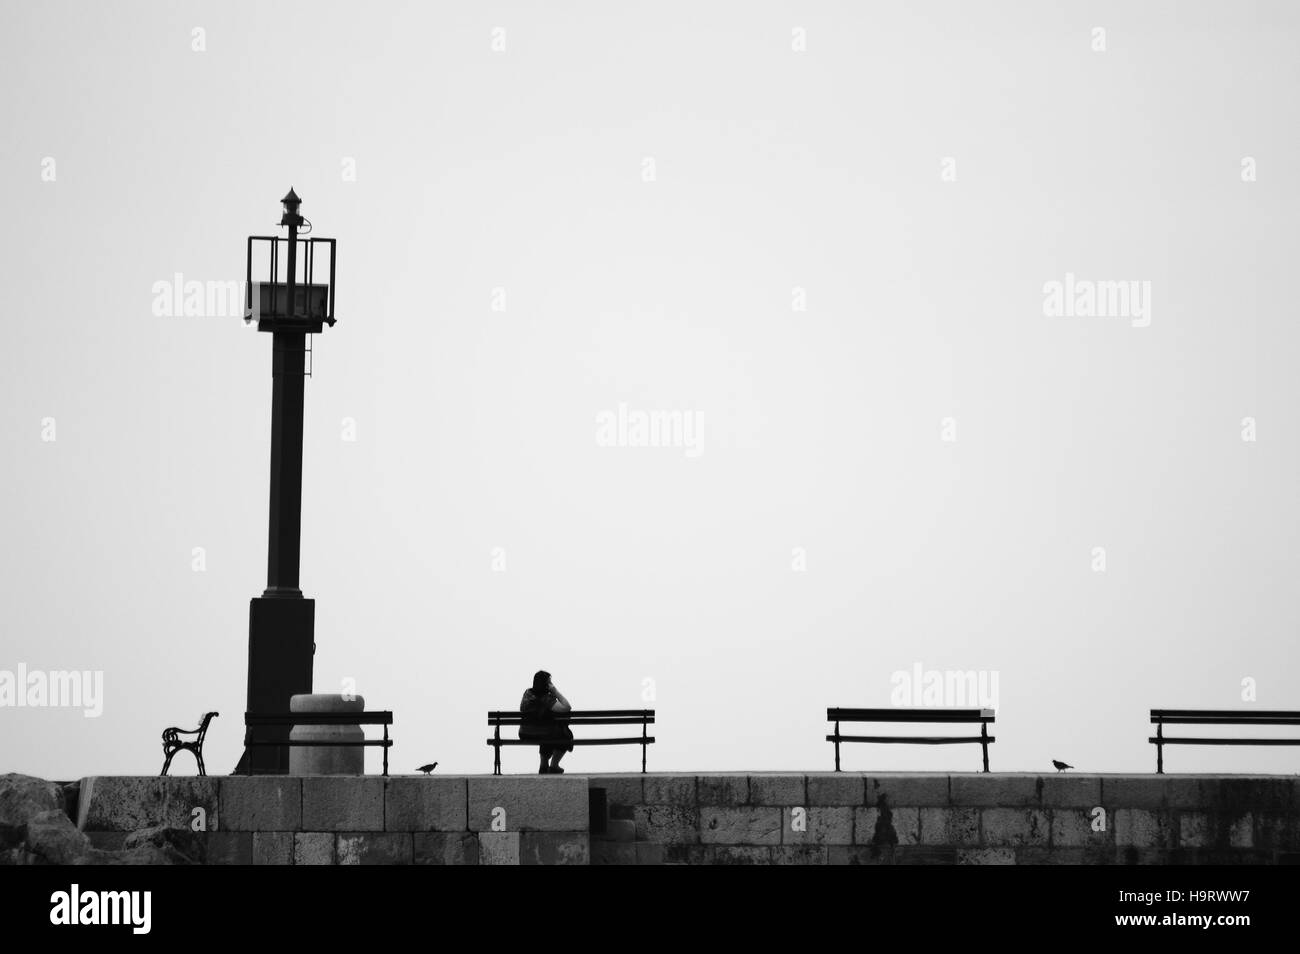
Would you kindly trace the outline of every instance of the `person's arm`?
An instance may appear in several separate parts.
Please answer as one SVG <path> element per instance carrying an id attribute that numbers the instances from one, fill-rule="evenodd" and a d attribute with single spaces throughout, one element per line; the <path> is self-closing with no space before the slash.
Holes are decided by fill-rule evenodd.
<path id="1" fill-rule="evenodd" d="M 553 689 L 557 701 L 552 706 L 552 711 L 558 714 L 566 714 L 571 711 L 571 706 L 567 699 L 560 693 L 558 689 Z"/>

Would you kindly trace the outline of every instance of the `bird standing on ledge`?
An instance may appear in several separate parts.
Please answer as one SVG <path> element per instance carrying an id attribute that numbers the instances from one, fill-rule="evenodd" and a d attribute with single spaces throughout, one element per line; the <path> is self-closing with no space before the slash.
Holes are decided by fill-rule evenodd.
<path id="1" fill-rule="evenodd" d="M 438 762 L 434 762 L 419 767 L 417 771 L 421 772 L 427 775 L 438 765 Z"/>
<path id="2" fill-rule="evenodd" d="M 1065 770 L 1074 768 L 1073 766 L 1058 760 L 1052 760 L 1053 766 L 1060 772 Z"/>

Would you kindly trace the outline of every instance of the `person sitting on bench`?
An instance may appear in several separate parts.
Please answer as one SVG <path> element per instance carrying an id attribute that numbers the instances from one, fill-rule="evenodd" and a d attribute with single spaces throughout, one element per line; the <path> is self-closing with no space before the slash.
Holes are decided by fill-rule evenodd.
<path id="1" fill-rule="evenodd" d="M 564 753 L 573 751 L 573 734 L 568 725 L 556 718 L 570 712 L 572 708 L 568 701 L 556 688 L 548 671 L 538 671 L 534 677 L 532 687 L 524 692 L 520 705 L 522 721 L 519 732 L 520 739 L 539 742 L 541 763 L 538 774 L 564 774 L 559 765 Z"/>

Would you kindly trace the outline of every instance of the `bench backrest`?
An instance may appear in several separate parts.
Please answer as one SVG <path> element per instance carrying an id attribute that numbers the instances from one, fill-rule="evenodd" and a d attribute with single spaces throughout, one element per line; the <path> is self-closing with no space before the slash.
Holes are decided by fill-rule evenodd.
<path id="1" fill-rule="evenodd" d="M 1280 725 L 1300 724 L 1300 711 L 1270 710 L 1195 710 L 1151 709 L 1150 718 L 1151 723 L 1180 724 L 1276 724 Z"/>
<path id="2" fill-rule="evenodd" d="M 974 708 L 910 708 L 889 707 L 885 708 L 827 708 L 827 721 L 848 722 L 906 722 L 929 723 L 976 722 L 991 723 L 995 721 L 995 710 Z"/>
<path id="3" fill-rule="evenodd" d="M 565 714 L 554 714 L 554 720 L 571 725 L 643 725 L 655 723 L 655 710 L 573 710 Z M 517 711 L 489 711 L 488 716 L 488 726 L 516 726 L 524 724 L 522 713 Z"/>

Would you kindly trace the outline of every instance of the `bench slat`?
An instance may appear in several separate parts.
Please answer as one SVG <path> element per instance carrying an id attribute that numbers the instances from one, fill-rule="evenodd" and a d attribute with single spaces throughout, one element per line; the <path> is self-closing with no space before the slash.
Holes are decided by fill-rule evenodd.
<path id="1" fill-rule="evenodd" d="M 863 709 L 827 708 L 827 721 L 870 722 L 990 722 L 995 721 L 995 711 L 987 709 L 909 708 L 883 708 Z"/>
<path id="2" fill-rule="evenodd" d="M 1300 745 L 1300 738 L 1284 739 L 1252 739 L 1230 738 L 1184 738 L 1162 737 L 1150 737 L 1149 742 L 1157 744 L 1235 745 Z"/>
<path id="3" fill-rule="evenodd" d="M 929 744 L 980 743 L 997 741 L 992 735 L 985 738 L 979 736 L 965 737 L 891 736 L 827 735 L 826 740 L 833 742 L 859 742 L 893 744 Z"/>
<path id="4" fill-rule="evenodd" d="M 1281 725 L 1300 724 L 1300 712 L 1275 711 L 1241 712 L 1226 710 L 1215 711 L 1209 710 L 1151 710 L 1151 724 L 1161 723 L 1168 724 L 1238 724 L 1242 725 L 1273 724 Z"/>
<path id="5" fill-rule="evenodd" d="M 654 724 L 655 720 L 651 718 L 575 718 L 560 716 L 555 716 L 554 721 L 558 724 L 565 724 L 573 726 L 590 725 L 645 725 Z M 499 720 L 491 720 L 488 725 L 505 727 L 523 725 L 522 718 L 504 718 Z"/>
<path id="6" fill-rule="evenodd" d="M 653 720 L 656 710 L 572 710 L 567 715 L 578 717 L 621 717 L 641 719 L 646 718 Z M 523 714 L 518 711 L 489 711 L 488 720 L 495 720 L 499 718 L 520 718 Z"/>
<path id="7" fill-rule="evenodd" d="M 512 746 L 573 745 L 577 746 L 588 745 L 605 745 L 655 743 L 655 737 L 632 737 L 624 738 L 579 739 L 548 742 L 535 740 L 503 739 L 498 740 L 490 738 L 486 740 L 489 746 Z"/>

